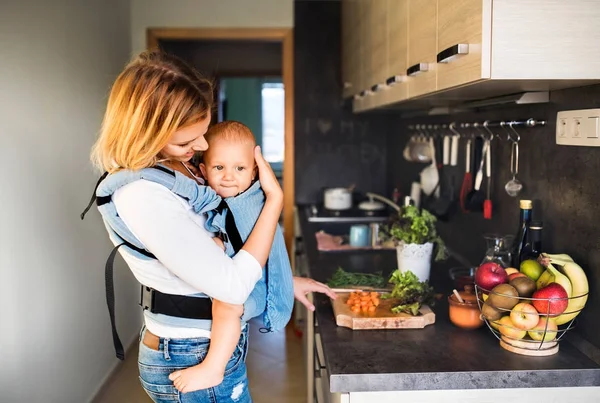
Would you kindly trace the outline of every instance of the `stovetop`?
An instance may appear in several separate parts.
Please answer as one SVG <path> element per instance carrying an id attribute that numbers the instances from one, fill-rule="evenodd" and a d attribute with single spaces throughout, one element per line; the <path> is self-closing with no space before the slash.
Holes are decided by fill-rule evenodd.
<path id="1" fill-rule="evenodd" d="M 309 205 L 311 206 L 306 206 L 308 219 L 309 222 L 385 222 L 389 216 L 389 213 L 387 209 L 371 211 L 362 210 L 354 206 L 352 208 L 345 210 L 331 210 L 327 209 L 322 205 Z"/>

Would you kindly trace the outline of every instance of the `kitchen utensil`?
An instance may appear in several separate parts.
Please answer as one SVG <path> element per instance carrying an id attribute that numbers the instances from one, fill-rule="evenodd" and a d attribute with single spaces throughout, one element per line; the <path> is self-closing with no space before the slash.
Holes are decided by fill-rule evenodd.
<path id="1" fill-rule="evenodd" d="M 439 178 L 437 186 L 437 190 L 439 190 L 439 195 L 437 199 L 429 199 L 426 204 L 426 208 L 439 219 L 447 219 L 449 213 L 454 199 L 454 190 L 452 184 L 451 152 L 451 138 L 455 136 L 444 136 L 442 140 L 442 163 L 438 165 Z M 457 144 L 454 148 L 457 154 Z M 456 154 L 453 159 L 456 164 Z"/>
<path id="2" fill-rule="evenodd" d="M 481 159 L 477 173 L 475 177 L 475 183 L 473 189 L 469 194 L 467 198 L 467 206 L 468 210 L 473 211 L 481 211 L 485 199 L 485 195 L 480 189 L 483 179 L 483 167 L 485 162 L 486 154 L 488 150 L 490 140 L 485 140 L 484 142 Z"/>
<path id="3" fill-rule="evenodd" d="M 415 207 L 419 208 L 420 206 L 421 192 L 421 184 L 418 182 L 412 182 L 411 186 L 410 197 L 413 202 Z"/>
<path id="4" fill-rule="evenodd" d="M 422 328 L 428 325 L 435 323 L 435 314 L 427 305 L 423 305 L 419 311 L 420 315 L 414 316 L 404 313 L 395 314 L 390 311 L 396 304 L 395 299 L 381 299 L 380 304 L 374 313 L 356 313 L 351 311 L 351 307 L 346 304 L 350 293 L 338 293 L 336 299 L 331 301 L 337 325 L 355 330 L 386 329 L 407 329 Z"/>
<path id="5" fill-rule="evenodd" d="M 508 195 L 512 197 L 516 197 L 521 191 L 523 187 L 523 185 L 516 177 L 518 173 L 519 163 L 519 149 L 518 140 L 511 140 L 511 155 L 510 166 L 512 178 L 506 183 L 505 188 Z"/>
<path id="6" fill-rule="evenodd" d="M 466 203 L 467 201 L 467 196 L 472 190 L 473 180 L 470 168 L 471 162 L 471 149 L 472 139 L 468 139 L 466 144 L 465 155 L 465 173 L 462 184 L 460 192 L 460 205 L 463 212 L 467 212 L 468 211 Z"/>
<path id="7" fill-rule="evenodd" d="M 430 138 L 429 141 L 430 151 L 432 158 L 430 164 L 421 171 L 420 176 L 421 189 L 426 196 L 431 196 L 436 192 L 437 186 L 439 179 L 439 175 L 437 167 L 436 156 L 436 147 L 433 138 Z"/>
<path id="8" fill-rule="evenodd" d="M 381 202 L 372 200 L 368 200 L 362 202 L 358 204 L 359 209 L 366 211 L 380 211 L 385 209 L 385 205 Z"/>
<path id="9" fill-rule="evenodd" d="M 333 188 L 328 188 L 324 190 L 324 207 L 329 210 L 346 210 L 352 208 L 352 194 L 353 186 L 350 188 L 345 188 L 341 187 Z"/>
<path id="10" fill-rule="evenodd" d="M 477 298 L 473 291 L 473 286 L 469 285 L 464 287 L 464 291 L 457 292 L 456 290 L 448 297 L 449 309 L 449 317 L 451 322 L 458 327 L 465 329 L 476 329 L 480 327 L 484 324 L 479 307 L 477 302 Z"/>
<path id="11" fill-rule="evenodd" d="M 492 219 L 492 212 L 491 189 L 491 174 L 492 170 L 491 165 L 491 142 L 489 143 L 486 155 L 486 170 L 487 182 L 486 184 L 487 188 L 487 192 L 486 199 L 483 206 L 483 214 L 485 219 Z"/>

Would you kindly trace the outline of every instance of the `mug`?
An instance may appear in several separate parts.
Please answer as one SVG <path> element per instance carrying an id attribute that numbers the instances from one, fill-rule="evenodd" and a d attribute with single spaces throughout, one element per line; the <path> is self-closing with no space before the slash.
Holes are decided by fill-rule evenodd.
<path id="1" fill-rule="evenodd" d="M 350 245 L 356 247 L 364 247 L 369 246 L 370 236 L 370 228 L 366 225 L 354 225 L 350 227 L 350 232 L 349 241 Z"/>

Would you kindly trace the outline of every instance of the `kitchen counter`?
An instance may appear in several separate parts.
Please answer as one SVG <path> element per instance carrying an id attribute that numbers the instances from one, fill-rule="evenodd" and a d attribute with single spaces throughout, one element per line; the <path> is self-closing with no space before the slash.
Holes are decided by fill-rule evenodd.
<path id="1" fill-rule="evenodd" d="M 584 354 L 569 341 L 570 335 L 566 334 L 557 354 L 547 357 L 528 357 L 509 352 L 501 348 L 497 339 L 486 326 L 473 331 L 463 330 L 451 324 L 448 317 L 448 307 L 446 299 L 442 298 L 434 308 L 436 315 L 436 323 L 421 329 L 355 331 L 337 326 L 329 299 L 320 294 L 315 296 L 315 315 L 321 339 L 331 392 L 349 393 L 356 392 L 531 388 L 600 386 L 600 364 Z M 316 247 L 315 233 L 321 228 L 318 224 L 308 222 L 303 209 L 299 209 L 299 218 L 310 277 L 325 283 L 339 266 L 348 271 L 363 272 L 373 272 L 382 271 L 387 277 L 396 267 L 396 251 L 332 252 L 319 252 Z M 446 296 L 451 293 L 452 288 L 447 269 L 456 262 L 449 262 L 444 264 L 433 263 L 431 282 L 437 292 Z"/>

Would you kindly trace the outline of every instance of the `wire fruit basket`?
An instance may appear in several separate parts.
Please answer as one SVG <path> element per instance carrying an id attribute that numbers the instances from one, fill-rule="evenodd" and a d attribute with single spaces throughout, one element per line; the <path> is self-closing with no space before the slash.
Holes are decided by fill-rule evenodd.
<path id="1" fill-rule="evenodd" d="M 501 347 L 514 353 L 533 356 L 547 356 L 555 354 L 559 351 L 559 342 L 569 330 L 575 327 L 575 318 L 583 308 L 587 299 L 588 293 L 572 297 L 558 298 L 554 297 L 546 298 L 539 298 L 520 296 L 510 284 L 505 283 L 497 286 L 490 290 L 475 285 L 477 301 L 484 322 L 500 342 Z"/>

